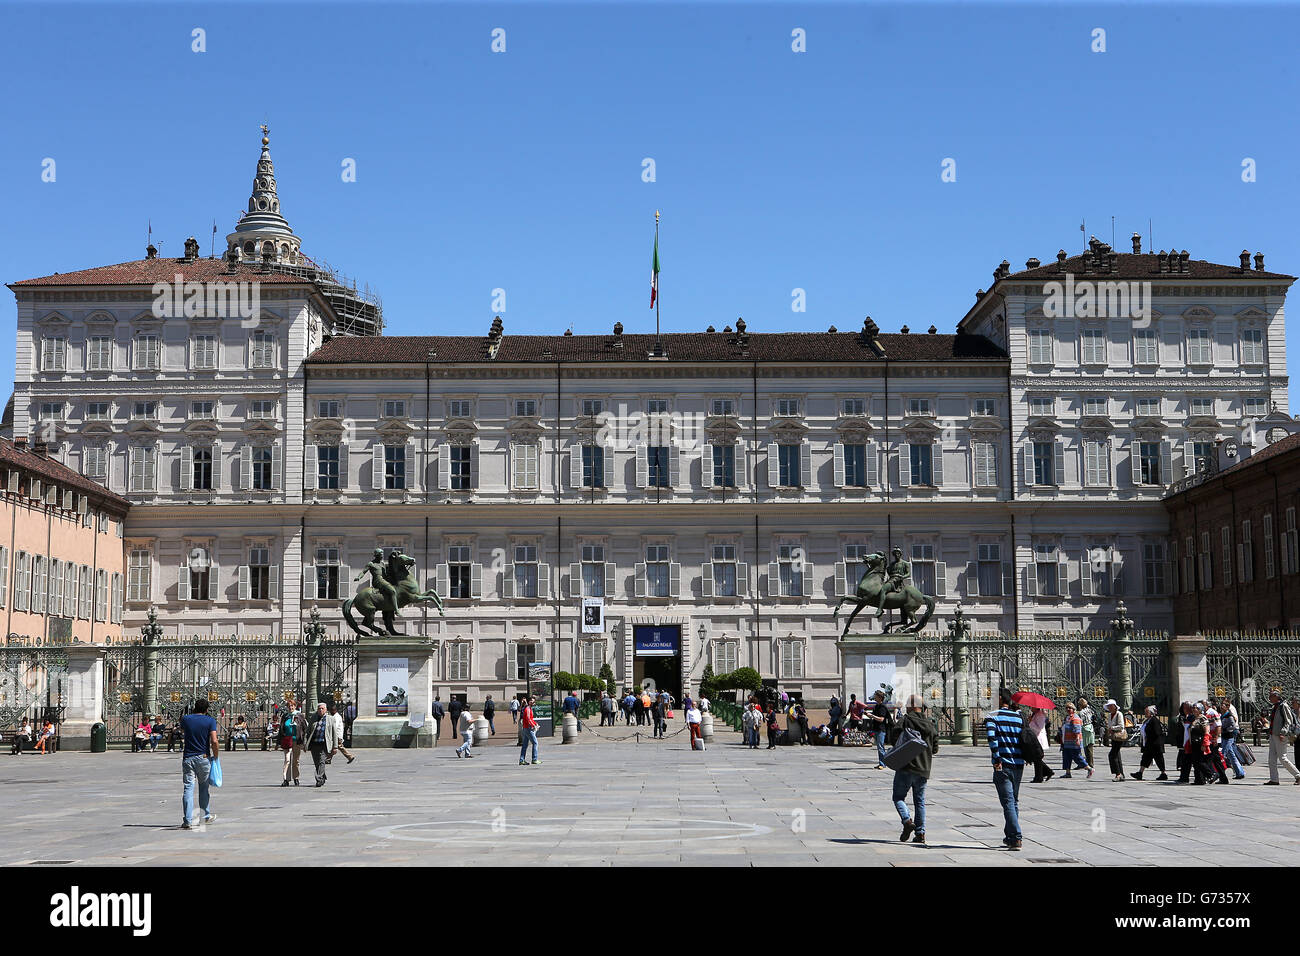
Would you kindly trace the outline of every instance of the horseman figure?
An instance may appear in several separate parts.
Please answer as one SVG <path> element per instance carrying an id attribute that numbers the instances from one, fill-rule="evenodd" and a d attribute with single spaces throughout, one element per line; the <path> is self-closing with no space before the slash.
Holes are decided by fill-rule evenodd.
<path id="1" fill-rule="evenodd" d="M 876 618 L 882 617 L 886 606 L 886 599 L 890 593 L 904 590 L 905 586 L 912 583 L 910 577 L 910 564 L 903 559 L 903 553 L 900 548 L 894 547 L 891 552 L 892 560 L 886 568 L 888 580 L 880 597 Z"/>
<path id="2" fill-rule="evenodd" d="M 883 552 L 874 552 L 863 559 L 864 570 L 859 579 L 854 596 L 841 598 L 833 612 L 833 619 L 837 619 L 840 608 L 846 601 L 855 605 L 845 624 L 841 637 L 846 637 L 854 618 L 866 607 L 877 608 L 877 619 L 887 610 L 899 610 L 902 620 L 885 626 L 884 633 L 895 632 L 916 633 L 922 630 L 932 615 L 936 604 L 935 597 L 921 593 L 910 580 L 910 564 L 903 559 L 901 549 L 893 548 L 888 563 Z M 918 618 L 916 613 L 923 608 L 925 612 Z"/>
<path id="3" fill-rule="evenodd" d="M 371 584 L 343 603 L 344 615 L 350 627 L 361 637 L 368 633 L 380 636 L 396 636 L 396 613 L 403 607 L 431 600 L 443 615 L 443 603 L 435 590 L 424 591 L 420 587 L 414 573 L 415 560 L 404 554 L 400 548 L 393 549 L 385 562 L 383 549 L 376 548 L 370 561 L 353 581 L 370 574 Z M 382 615 L 384 627 L 380 628 L 374 621 L 376 614 Z M 361 612 L 362 619 L 359 624 L 352 616 L 353 609 Z"/>

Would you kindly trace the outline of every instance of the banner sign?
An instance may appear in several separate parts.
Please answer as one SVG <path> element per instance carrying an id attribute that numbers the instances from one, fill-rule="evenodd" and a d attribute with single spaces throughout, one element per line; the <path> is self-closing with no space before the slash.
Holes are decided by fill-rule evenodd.
<path id="1" fill-rule="evenodd" d="M 409 659 L 405 657 L 380 657 L 378 661 L 377 692 L 377 715 L 382 716 L 407 716 L 409 681 Z"/>
<path id="2" fill-rule="evenodd" d="M 588 597 L 582 599 L 582 621 L 581 632 L 585 634 L 604 634 L 604 624 L 603 599 Z"/>
<path id="3" fill-rule="evenodd" d="M 633 625 L 634 654 L 641 657 L 658 656 L 677 656 L 680 651 L 681 626 Z"/>

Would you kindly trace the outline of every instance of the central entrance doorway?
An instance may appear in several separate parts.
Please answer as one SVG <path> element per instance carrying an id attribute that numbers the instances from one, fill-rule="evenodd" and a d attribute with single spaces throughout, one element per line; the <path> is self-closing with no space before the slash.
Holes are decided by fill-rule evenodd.
<path id="1" fill-rule="evenodd" d="M 636 688 L 641 689 L 649 684 L 658 690 L 668 691 L 678 703 L 682 698 L 681 665 L 681 625 L 633 625 L 634 657 L 633 678 Z"/>

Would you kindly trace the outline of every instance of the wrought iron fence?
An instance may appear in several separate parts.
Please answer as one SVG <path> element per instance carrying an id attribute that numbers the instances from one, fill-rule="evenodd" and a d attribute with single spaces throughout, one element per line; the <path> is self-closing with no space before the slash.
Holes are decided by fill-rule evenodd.
<path id="1" fill-rule="evenodd" d="M 1240 718 L 1245 725 L 1260 715 L 1267 716 L 1270 709 L 1268 694 L 1276 689 L 1285 701 L 1300 696 L 1300 632 L 1284 632 L 1216 633 L 1200 635 L 1208 639 L 1207 656 L 1208 690 L 1214 697 L 1227 697 L 1237 705 Z"/>
<path id="2" fill-rule="evenodd" d="M 142 643 L 111 646 L 106 650 L 103 711 L 110 743 L 127 743 L 143 719 L 161 716 L 166 725 L 173 728 L 180 717 L 189 712 L 196 698 L 206 697 L 209 713 L 216 718 L 223 740 L 237 717 L 244 716 L 252 730 L 267 722 L 276 708 L 290 701 L 302 703 L 308 699 L 308 673 L 311 653 L 317 653 L 318 669 L 317 685 L 323 699 L 342 703 L 356 698 L 356 646 L 350 638 L 327 640 L 313 647 L 303 642 L 201 638 L 184 643 L 148 645 Z M 151 657 L 156 663 L 156 714 L 146 714 L 147 670 Z"/>
<path id="3" fill-rule="evenodd" d="M 48 719 L 57 724 L 61 722 L 66 704 L 68 658 L 66 649 L 59 645 L 15 643 L 0 648 L 0 730 L 8 731 L 17 729 L 25 717 L 35 722 Z"/>

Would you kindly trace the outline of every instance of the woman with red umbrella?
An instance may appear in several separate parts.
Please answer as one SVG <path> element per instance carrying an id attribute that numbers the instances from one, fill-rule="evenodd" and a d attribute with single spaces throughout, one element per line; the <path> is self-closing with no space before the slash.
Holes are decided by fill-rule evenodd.
<path id="1" fill-rule="evenodd" d="M 1028 729 L 1037 737 L 1043 754 L 1034 761 L 1034 777 L 1030 783 L 1044 782 L 1055 775 L 1047 764 L 1045 759 L 1048 743 L 1046 728 L 1048 721 L 1047 710 L 1055 708 L 1054 702 L 1044 696 L 1030 692 L 1021 691 L 1013 695 L 1013 703 L 1019 706 L 1029 706 L 1031 712 L 1027 725 Z"/>

